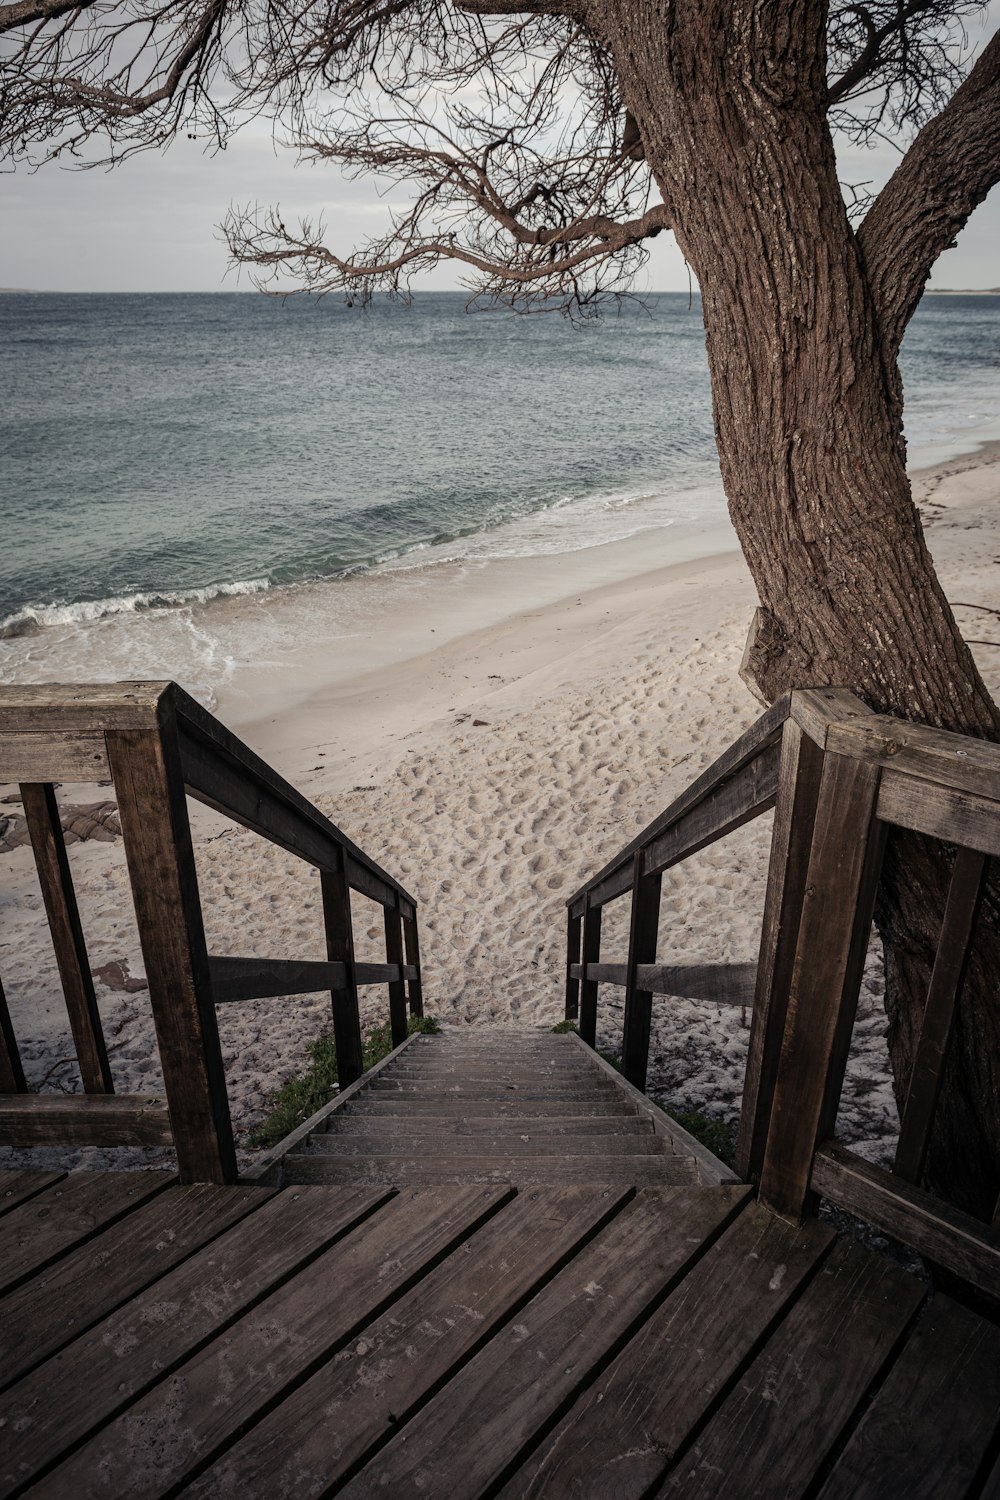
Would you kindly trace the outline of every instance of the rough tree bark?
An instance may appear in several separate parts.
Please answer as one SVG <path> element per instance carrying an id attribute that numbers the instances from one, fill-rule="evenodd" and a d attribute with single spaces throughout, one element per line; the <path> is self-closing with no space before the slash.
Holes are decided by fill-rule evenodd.
<path id="1" fill-rule="evenodd" d="M 875 278 L 843 206 L 826 109 L 824 4 L 725 0 L 693 7 L 620 1 L 587 11 L 610 51 L 677 238 L 701 284 L 719 454 L 732 518 L 759 593 L 763 624 L 751 648 L 753 676 L 771 702 L 789 688 L 822 684 L 850 685 L 879 709 L 986 738 L 999 736 L 1000 718 L 953 618 L 928 552 L 906 473 L 897 349 L 931 265 L 955 232 L 945 204 L 934 219 L 925 201 L 908 215 L 893 215 L 891 200 L 867 235 Z M 936 1187 L 980 1215 L 990 1212 L 1000 1184 L 1000 1006 L 997 1002 L 998 946 L 993 938 L 983 948 L 967 982 L 951 1059 L 952 1084 L 943 1095 L 928 1176 Z M 905 1087 L 943 907 L 947 857 L 910 835 L 890 845 L 877 918 L 886 953 L 890 1047 L 897 1089 Z M 951 130 L 947 173 L 927 173 L 928 193 L 941 181 L 960 200 L 961 146 Z M 919 170 L 898 196 L 904 206 L 920 188 Z M 999 931 L 994 899 L 982 915 L 994 935 Z M 975 134 L 976 98 L 965 128 Z"/>

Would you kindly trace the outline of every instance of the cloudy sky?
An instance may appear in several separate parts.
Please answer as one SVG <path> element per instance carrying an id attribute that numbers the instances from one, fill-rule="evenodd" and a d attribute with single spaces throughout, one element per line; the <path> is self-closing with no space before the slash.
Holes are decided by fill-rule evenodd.
<path id="1" fill-rule="evenodd" d="M 325 215 L 329 243 L 341 251 L 358 243 L 380 223 L 384 209 L 372 186 L 345 181 L 329 166 L 297 165 L 292 152 L 273 143 L 269 129 L 260 121 L 237 136 L 223 154 L 206 155 L 198 142 L 178 140 L 165 153 L 139 155 L 113 171 L 74 172 L 53 166 L 33 174 L 0 174 L 0 286 L 59 291 L 209 291 L 244 286 L 229 269 L 217 227 L 230 204 L 254 201 L 281 206 L 288 217 Z M 939 287 L 991 287 L 1000 284 L 1000 189 L 996 189 L 971 219 L 955 247 L 939 260 L 930 283 Z M 687 269 L 672 237 L 663 234 L 654 244 L 645 284 L 652 289 L 687 290 Z M 890 146 L 871 152 L 846 152 L 840 162 L 844 180 L 857 182 L 870 180 L 877 189 L 900 158 Z M 456 268 L 442 267 L 425 285 L 458 286 Z M 985 24 L 996 25 L 1000 4 L 990 5 Z"/>

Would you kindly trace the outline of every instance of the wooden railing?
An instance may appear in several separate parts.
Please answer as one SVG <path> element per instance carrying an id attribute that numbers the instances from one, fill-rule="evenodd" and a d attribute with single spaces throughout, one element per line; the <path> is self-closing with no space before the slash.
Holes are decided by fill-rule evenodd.
<path id="1" fill-rule="evenodd" d="M 329 989 L 341 1088 L 361 1076 L 363 1064 L 358 985 L 386 984 L 394 1045 L 407 1035 L 407 1000 L 411 1014 L 422 1013 L 416 903 L 406 891 L 290 785 L 173 683 L 0 688 L 0 781 L 19 783 L 85 1093 L 70 1096 L 29 1093 L 6 1001 L 0 988 L 0 1144 L 174 1145 L 181 1181 L 231 1182 L 237 1177 L 236 1158 L 216 1015 L 217 1004 Z M 165 1099 L 115 1094 L 54 788 L 54 781 L 92 782 L 113 779 L 165 1088 Z M 319 869 L 327 960 L 322 962 L 210 956 L 207 949 L 186 800 L 187 793 Z M 384 908 L 385 964 L 355 962 L 350 897 L 353 889 Z"/>
<path id="2" fill-rule="evenodd" d="M 849 692 L 823 689 L 793 693 L 762 716 L 750 730 L 568 903 L 567 1016 L 578 1017 L 580 1035 L 594 1046 L 599 984 L 610 982 L 626 988 L 621 1068 L 631 1083 L 645 1087 L 653 994 L 742 1001 L 750 991 L 747 965 L 673 966 L 656 963 L 660 884 L 663 871 L 774 807 L 775 811 L 737 1151 L 737 1172 L 758 1185 L 760 1199 L 793 1219 L 814 1210 L 820 1195 L 916 1247 L 930 1259 L 994 1295 L 1000 1285 L 1000 1199 L 991 1223 L 958 1212 L 921 1187 L 954 1017 L 976 928 L 989 857 L 1000 853 L 1000 746 L 874 714 Z M 892 827 L 923 833 L 956 851 L 892 1172 L 862 1161 L 833 1138 L 887 837 Z M 625 964 L 600 962 L 601 910 L 608 902 L 632 893 L 629 951 Z M 1000 1189 L 999 1181 L 983 1185 L 990 1196 Z"/>

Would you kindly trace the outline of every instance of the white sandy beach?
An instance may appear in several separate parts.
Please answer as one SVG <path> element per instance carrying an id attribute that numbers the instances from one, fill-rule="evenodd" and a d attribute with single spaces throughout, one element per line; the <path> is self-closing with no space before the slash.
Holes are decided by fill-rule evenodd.
<path id="1" fill-rule="evenodd" d="M 301 631 L 283 621 L 281 648 L 238 673 L 219 693 L 218 715 L 409 888 L 419 901 L 426 1012 L 446 1023 L 554 1024 L 562 1015 L 566 897 L 721 752 L 760 711 L 736 675 L 755 598 L 749 576 L 725 531 L 679 546 L 670 531 L 648 531 L 627 540 L 560 556 L 447 565 L 316 587 L 351 591 L 352 625 L 344 628 L 343 591 L 328 632 L 310 591 L 220 602 L 210 608 L 245 612 L 302 611 Z M 324 957 L 316 873 L 246 832 L 193 808 L 199 876 L 211 951 L 291 958 Z M 966 607 L 1000 605 L 1000 443 L 919 473 L 916 490 L 944 585 L 970 638 L 999 643 L 973 647 L 989 685 L 1000 693 L 1000 618 Z M 663 962 L 755 959 L 770 816 L 667 874 L 658 954 Z M 0 971 L 30 1079 L 69 1089 L 79 1086 L 29 848 L 0 854 Z M 737 1114 L 748 1028 L 741 1011 L 663 998 L 655 1006 L 651 1092 L 670 1106 L 733 1120 Z M 328 1000 L 321 995 L 221 1007 L 220 1020 L 234 1119 L 241 1135 L 266 1112 L 267 1095 L 302 1066 L 305 1043 L 328 1022 Z M 143 966 L 129 912 L 122 846 L 116 842 L 74 844 L 70 853 L 93 968 L 121 959 L 139 976 Z M 885 1053 L 876 963 L 866 985 L 838 1133 L 877 1155 L 897 1129 Z M 120 1091 L 159 1093 L 158 1064 L 145 992 L 125 994 L 97 985 Z M 355 914 L 359 958 L 380 958 L 381 912 L 358 899 Z M 620 990 L 601 988 L 600 1044 L 615 1050 L 621 1028 Z M 604 956 L 625 957 L 625 902 L 606 920 Z M 59 1159 L 87 1165 L 139 1163 L 145 1153 L 73 1152 Z M 384 1017 L 382 990 L 362 992 L 368 1022 Z M 65 786 L 59 796 L 74 802 L 96 801 L 109 791 Z M 0 1162 L 52 1160 L 51 1152 L 6 1152 Z"/>

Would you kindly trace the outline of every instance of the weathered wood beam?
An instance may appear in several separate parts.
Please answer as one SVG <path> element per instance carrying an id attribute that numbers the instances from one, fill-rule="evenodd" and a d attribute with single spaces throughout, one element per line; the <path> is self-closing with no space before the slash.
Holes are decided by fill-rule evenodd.
<path id="1" fill-rule="evenodd" d="M 601 907 L 591 903 L 588 897 L 583 924 L 582 960 L 584 966 L 580 997 L 578 1032 L 581 1038 L 592 1047 L 596 1047 L 596 1033 L 598 982 L 592 975 L 591 968 L 599 963 L 602 919 Z"/>
<path id="2" fill-rule="evenodd" d="M 404 964 L 404 952 L 401 916 L 397 906 L 385 906 L 383 911 L 387 964 L 399 977 L 389 979 L 388 984 L 392 1041 L 394 1047 L 400 1045 L 408 1035 L 405 986 L 401 978 Z"/>
<path id="3" fill-rule="evenodd" d="M 637 984 L 651 993 L 741 1007 L 753 1002 L 757 965 L 753 963 L 719 963 L 682 965 L 642 964 L 637 967 Z M 588 978 L 596 982 L 623 986 L 627 984 L 628 964 L 598 963 L 583 965 L 578 963 L 570 966 L 571 976 L 578 981 Z"/>
<path id="4" fill-rule="evenodd" d="M 355 957 L 350 889 L 346 873 L 346 860 L 342 854 L 336 870 L 322 871 L 320 877 L 328 958 L 343 970 L 342 980 L 330 979 L 331 1002 L 338 1070 L 338 1081 L 342 1090 L 355 1081 L 363 1073 L 363 1048 L 358 997 L 358 978 Z"/>
<path id="5" fill-rule="evenodd" d="M 342 963 L 334 962 L 261 959 L 252 957 L 210 956 L 209 961 L 213 999 L 217 1005 L 262 998 L 273 998 L 314 992 L 343 985 L 347 967 Z"/>
<path id="6" fill-rule="evenodd" d="M 87 734 L 53 729 L 34 732 L 5 731 L 0 733 L 0 781 L 38 784 L 59 781 L 94 782 L 108 778 L 109 770 L 104 734 Z"/>
<path id="7" fill-rule="evenodd" d="M 175 687 L 168 679 L 144 682 L 13 684 L 0 685 L 0 714 L 6 729 L 30 733 L 46 732 L 52 729 L 104 734 L 107 728 L 154 728 L 161 701 Z"/>
<path id="8" fill-rule="evenodd" d="M 610 882 L 611 875 L 624 875 L 624 884 L 615 893 L 620 894 L 631 886 L 631 860 L 637 849 L 645 849 L 657 836 L 677 823 L 683 815 L 692 810 L 721 783 L 733 776 L 748 762 L 756 758 L 765 747 L 776 742 L 789 712 L 790 698 L 786 695 L 764 714 L 699 777 L 678 796 L 669 806 L 570 898 L 567 904 L 572 914 L 581 915 L 584 909 L 584 898 L 589 891 Z"/>
<path id="9" fill-rule="evenodd" d="M 408 977 L 408 998 L 410 1015 L 419 1017 L 423 1016 L 423 1006 L 422 983 L 420 974 L 419 936 L 415 910 L 412 916 L 408 916 L 400 903 L 403 928 L 405 958 L 407 968 L 413 971 L 412 977 Z"/>
<path id="10" fill-rule="evenodd" d="M 0 1094 L 27 1093 L 27 1087 L 19 1050 L 2 984 L 0 982 Z"/>
<path id="11" fill-rule="evenodd" d="M 895 1156 L 894 1173 L 912 1183 L 918 1183 L 923 1173 L 934 1114 L 940 1092 L 953 1017 L 965 978 L 978 913 L 985 885 L 988 863 L 985 855 L 960 848 L 956 854 L 938 945 L 923 1012 Z"/>
<path id="12" fill-rule="evenodd" d="M 873 710 L 849 689 L 825 687 L 796 690 L 790 694 L 789 717 L 808 738 L 821 749 L 826 748 L 828 734 L 832 725 L 872 716 Z"/>
<path id="13" fill-rule="evenodd" d="M 827 747 L 831 751 L 943 787 L 992 799 L 1000 799 L 1000 745 L 979 739 L 877 714 L 871 714 L 853 721 L 834 724 L 828 732 Z"/>
<path id="14" fill-rule="evenodd" d="M 336 852 L 342 849 L 346 853 L 348 878 L 352 886 L 385 906 L 400 898 L 405 907 L 412 909 L 416 903 L 397 881 L 372 860 L 289 783 L 184 692 L 174 686 L 171 696 L 177 712 L 185 781 L 192 795 L 320 868 L 337 869 Z"/>
<path id="15" fill-rule="evenodd" d="M 623 1030 L 622 1072 L 627 1081 L 644 1094 L 646 1085 L 652 1008 L 652 991 L 642 982 L 639 968 L 654 965 L 656 956 L 662 878 L 659 873 L 649 875 L 643 874 L 643 852 L 637 850 L 633 858 L 633 891 L 630 925 L 629 953 L 626 968 L 625 998 Z"/>
<path id="16" fill-rule="evenodd" d="M 877 815 L 886 822 L 991 855 L 1000 856 L 1000 805 L 990 798 L 941 786 L 899 771 L 889 769 L 882 772 Z"/>
<path id="17" fill-rule="evenodd" d="M 131 730 L 108 732 L 107 740 L 163 1075 L 173 1128 L 180 1177 L 183 1182 L 235 1182 L 237 1165 L 184 788 L 181 759 L 168 705 L 157 731 Z"/>
<path id="18" fill-rule="evenodd" d="M 118 1146 L 170 1146 L 174 1140 L 165 1099 L 147 1096 L 34 1094 L 0 1096 L 0 1140 L 9 1145 Z"/>
<path id="19" fill-rule="evenodd" d="M 812 1190 L 842 1208 L 909 1245 L 935 1263 L 949 1269 L 980 1290 L 995 1297 L 1000 1281 L 1000 1243 L 991 1234 L 990 1227 L 914 1186 L 905 1183 L 859 1157 L 834 1141 L 827 1141 L 816 1152 L 811 1179 Z"/>
<path id="20" fill-rule="evenodd" d="M 805 1210 L 813 1155 L 818 1142 L 832 1135 L 846 1065 L 865 955 L 869 939 L 886 829 L 875 817 L 879 766 L 828 752 L 824 759 L 785 1024 L 760 1183 L 760 1200 L 778 1213 L 797 1219 Z"/>
<path id="21" fill-rule="evenodd" d="M 579 966 L 581 950 L 583 918 L 570 912 L 567 915 L 567 950 L 564 1017 L 568 1020 L 576 1020 L 579 1013 L 579 1003 L 580 987 L 578 975 L 574 972 Z"/>
<path id="22" fill-rule="evenodd" d="M 276 998 L 346 988 L 347 966 L 344 961 L 310 961 L 263 959 L 247 957 L 211 956 L 209 960 L 213 995 L 216 1005 L 263 998 Z M 376 985 L 412 981 L 418 972 L 414 966 L 406 964 L 354 963 L 356 986 Z"/>
<path id="23" fill-rule="evenodd" d="M 664 871 L 771 809 L 776 801 L 780 760 L 780 742 L 771 742 L 731 778 L 718 786 L 680 819 L 645 848 L 643 856 L 643 871 L 648 875 Z"/>
<path id="24" fill-rule="evenodd" d="M 21 783 L 20 793 L 81 1075 L 86 1092 L 105 1095 L 115 1092 L 108 1056 L 54 788 L 51 784 Z"/>
<path id="25" fill-rule="evenodd" d="M 758 963 L 755 972 L 755 985 L 736 1158 L 737 1171 L 742 1180 L 757 1181 L 762 1163 L 785 1022 L 823 762 L 823 750 L 791 718 L 784 728 Z M 803 695 L 792 694 L 793 710 Z"/>

